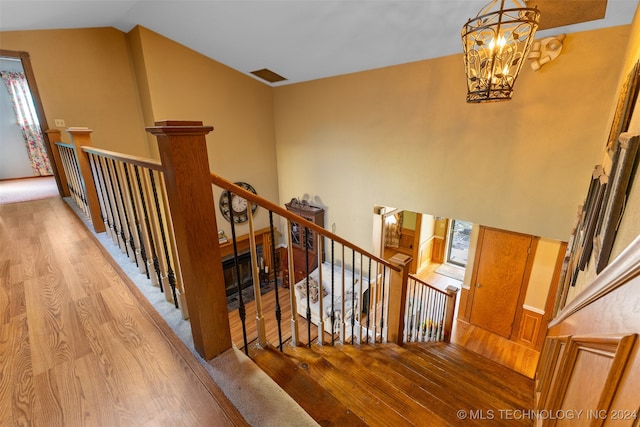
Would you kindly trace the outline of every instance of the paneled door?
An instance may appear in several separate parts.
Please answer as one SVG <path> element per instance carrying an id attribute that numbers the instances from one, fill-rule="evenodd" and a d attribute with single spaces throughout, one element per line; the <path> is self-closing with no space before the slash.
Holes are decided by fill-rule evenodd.
<path id="1" fill-rule="evenodd" d="M 470 294 L 472 301 L 470 317 L 470 322 L 481 328 L 507 338 L 511 336 L 519 306 L 521 308 L 526 290 L 530 268 L 530 251 L 534 240 L 533 236 L 485 227 L 481 227 L 479 235 Z"/>

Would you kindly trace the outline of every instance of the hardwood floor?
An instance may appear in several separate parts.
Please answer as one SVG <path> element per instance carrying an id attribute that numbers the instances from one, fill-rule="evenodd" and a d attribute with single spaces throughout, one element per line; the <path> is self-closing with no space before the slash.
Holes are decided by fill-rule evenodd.
<path id="1" fill-rule="evenodd" d="M 540 353 L 534 349 L 509 340 L 465 322 L 457 320 L 453 328 L 451 341 L 530 378 L 534 377 Z M 275 320 L 275 292 L 271 292 L 262 296 L 263 311 L 266 325 L 267 341 L 275 347 L 278 342 L 277 324 Z M 289 298 L 289 289 L 279 288 L 282 319 L 287 319 L 282 322 L 282 341 L 287 343 L 291 336 L 291 308 Z M 229 312 L 232 340 L 239 349 L 244 349 L 242 330 L 237 310 Z M 257 339 L 257 331 L 255 319 L 255 302 L 250 302 L 246 304 L 247 322 L 247 342 L 251 344 Z M 301 343 L 305 345 L 308 343 L 306 321 L 303 317 L 298 316 L 300 324 L 299 330 Z M 418 277 L 425 279 L 436 269 L 437 265 L 432 266 L 418 273 Z M 311 337 L 313 343 L 317 338 L 317 326 L 311 324 Z M 325 333 L 324 342 L 331 342 L 331 336 Z"/>
<path id="2" fill-rule="evenodd" d="M 532 426 L 533 420 L 529 413 L 533 405 L 533 380 L 458 345 L 439 343 L 413 343 L 404 345 L 386 344 L 332 347 L 312 345 L 311 348 L 286 346 L 283 354 L 271 347 L 265 349 L 251 348 L 251 357 L 264 370 L 321 425 L 420 426 L 481 426 L 485 425 Z"/>
<path id="3" fill-rule="evenodd" d="M 539 351 L 510 340 L 463 321 L 457 319 L 452 330 L 451 342 L 461 345 L 466 348 L 526 376 L 530 378 L 534 377 L 540 355 Z M 440 264 L 430 264 L 428 267 L 418 272 L 417 276 L 428 282 L 427 278 L 431 276 Z M 458 301 L 459 303 L 460 293 L 458 293 Z M 457 318 L 457 310 L 454 316 Z"/>
<path id="4" fill-rule="evenodd" d="M 226 398 L 201 365 L 116 265 L 111 264 L 102 247 L 60 198 L 0 206 L 0 425 L 45 425 L 49 426 L 90 425 L 247 425 L 242 417 Z M 479 353 L 490 351 L 488 356 L 520 372 L 519 366 L 534 370 L 535 361 L 524 353 L 518 355 L 507 345 L 470 328 L 457 326 L 453 340 Z M 275 292 L 262 297 L 268 340 L 275 347 L 279 341 L 275 320 Z M 281 288 L 282 340 L 289 341 L 291 334 L 289 290 Z M 251 344 L 257 337 L 254 302 L 247 303 L 247 339 Z M 243 340 L 237 312 L 230 312 L 233 342 L 241 349 Z M 301 345 L 308 342 L 306 322 L 299 316 Z M 348 410 L 334 419 L 339 423 L 354 421 Z M 306 379 L 299 379 L 294 383 L 304 392 Z M 317 326 L 311 325 L 311 340 L 317 339 Z M 325 343 L 332 339 L 325 333 Z"/>
<path id="5" fill-rule="evenodd" d="M 486 357 L 498 363 L 524 375 L 530 378 L 534 378 L 540 354 L 538 351 L 502 337 L 468 323 L 458 320 L 454 328 L 451 342 L 461 345 L 468 349 Z"/>
<path id="6" fill-rule="evenodd" d="M 227 399 L 202 366 L 116 266 L 112 265 L 101 247 L 75 215 L 60 198 L 41 200 L 0 206 L 0 425 L 73 426 L 91 425 L 126 426 L 186 425 L 191 426 L 248 425 Z"/>
<path id="7" fill-rule="evenodd" d="M 277 347 L 281 337 L 283 343 L 289 343 L 292 335 L 291 318 L 290 289 L 286 288 L 278 288 L 281 314 L 281 329 L 279 334 L 275 311 L 276 303 L 275 290 L 262 295 L 262 304 L 267 340 L 272 346 Z M 245 304 L 246 316 L 246 328 L 247 342 L 250 348 L 256 341 L 258 337 L 256 317 L 255 301 L 251 301 Z M 238 309 L 229 312 L 230 325 L 232 342 L 240 349 L 244 351 L 244 344 L 242 326 L 238 312 Z M 309 341 L 307 322 L 302 316 L 298 316 L 299 328 L 299 343 L 302 345 L 307 345 Z M 318 336 L 318 327 L 311 323 L 311 342 L 316 341 Z M 331 342 L 331 336 L 325 332 L 324 337 L 324 342 Z"/>

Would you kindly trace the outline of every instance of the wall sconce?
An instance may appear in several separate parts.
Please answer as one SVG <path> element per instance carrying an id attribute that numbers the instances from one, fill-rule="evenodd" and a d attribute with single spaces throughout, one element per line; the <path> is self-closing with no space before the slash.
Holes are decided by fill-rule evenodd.
<path id="1" fill-rule="evenodd" d="M 469 20 L 462 28 L 462 37 L 467 84 L 467 103 L 477 103 L 507 100 L 511 99 L 513 88 L 519 72 L 530 49 L 539 23 L 540 13 L 537 9 L 524 7 L 518 0 L 511 0 L 515 7 L 505 9 L 506 0 L 493 0 L 479 12 L 475 18 Z M 499 3 L 499 9 L 494 9 Z"/>
<path id="2" fill-rule="evenodd" d="M 528 58 L 531 62 L 531 66 L 534 71 L 539 70 L 544 65 L 556 59 L 561 53 L 563 45 L 563 41 L 566 37 L 565 33 L 559 35 L 545 38 L 534 42 L 529 53 Z"/>

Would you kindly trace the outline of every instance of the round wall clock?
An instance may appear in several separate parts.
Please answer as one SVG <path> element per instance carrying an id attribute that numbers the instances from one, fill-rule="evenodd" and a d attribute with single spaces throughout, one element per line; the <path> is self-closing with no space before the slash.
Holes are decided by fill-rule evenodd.
<path id="1" fill-rule="evenodd" d="M 233 193 L 229 194 L 229 191 L 226 190 L 222 192 L 219 201 L 219 207 L 222 214 L 225 219 L 230 222 L 231 220 L 231 210 L 233 210 L 233 215 L 234 223 L 245 223 L 248 219 L 248 201 L 244 198 Z M 235 184 L 250 192 L 257 194 L 256 191 L 250 184 L 243 182 L 236 182 Z M 252 203 L 252 216 L 256 212 L 258 205 Z"/>

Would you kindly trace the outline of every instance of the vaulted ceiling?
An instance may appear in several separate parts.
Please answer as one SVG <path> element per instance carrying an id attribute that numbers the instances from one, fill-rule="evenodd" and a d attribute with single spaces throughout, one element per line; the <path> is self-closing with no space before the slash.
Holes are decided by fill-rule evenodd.
<path id="1" fill-rule="evenodd" d="M 475 16 L 488 0 L 179 0 L 0 0 L 0 31 L 101 27 L 113 27 L 128 33 L 135 25 L 141 25 L 243 73 L 266 68 L 288 79 L 273 86 L 293 83 L 404 63 L 461 53 L 460 29 L 468 19 Z M 631 23 L 639 1 L 632 0 L 527 0 L 528 4 L 539 6 L 542 17 L 538 38 L 561 33 L 568 33 Z"/>

